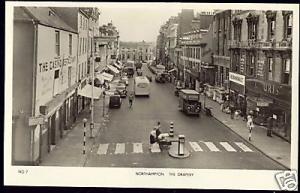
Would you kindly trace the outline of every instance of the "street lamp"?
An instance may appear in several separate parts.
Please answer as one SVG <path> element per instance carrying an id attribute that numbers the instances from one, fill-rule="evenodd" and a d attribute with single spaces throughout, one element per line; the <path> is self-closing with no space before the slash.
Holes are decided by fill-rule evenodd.
<path id="1" fill-rule="evenodd" d="M 94 47 L 93 47 L 95 42 L 94 39 L 94 25 L 93 27 L 92 40 L 91 45 L 92 61 L 92 91 L 91 108 L 91 116 L 90 131 L 90 135 L 91 139 L 93 137 L 94 121 L 94 76 L 95 70 L 94 61 L 95 63 L 94 58 Z"/>

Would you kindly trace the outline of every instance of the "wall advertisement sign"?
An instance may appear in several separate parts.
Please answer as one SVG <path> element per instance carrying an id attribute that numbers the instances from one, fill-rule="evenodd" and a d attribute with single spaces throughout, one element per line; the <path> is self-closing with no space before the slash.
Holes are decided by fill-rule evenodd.
<path id="1" fill-rule="evenodd" d="M 243 75 L 238 74 L 231 72 L 229 72 L 229 80 L 231 81 L 239 84 L 245 86 L 245 76 Z"/>

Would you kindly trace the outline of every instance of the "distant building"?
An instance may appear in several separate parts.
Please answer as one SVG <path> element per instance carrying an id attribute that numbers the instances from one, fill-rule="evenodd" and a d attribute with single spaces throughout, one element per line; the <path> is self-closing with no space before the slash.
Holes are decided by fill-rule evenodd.
<path id="1" fill-rule="evenodd" d="M 97 71 L 102 71 L 105 67 L 107 64 L 111 64 L 116 62 L 120 57 L 120 47 L 119 32 L 112 22 L 110 22 L 106 25 L 103 25 L 99 27 L 99 34 L 95 39 L 96 43 L 96 47 L 99 59 L 99 61 L 97 65 Z"/>
<path id="2" fill-rule="evenodd" d="M 121 61 L 125 61 L 129 60 L 136 61 L 145 61 L 154 60 L 155 54 L 155 44 L 151 42 L 147 42 L 143 41 L 141 42 L 120 42 L 120 55 Z"/>
<path id="3" fill-rule="evenodd" d="M 214 80 L 215 86 L 216 86 L 224 88 L 228 90 L 229 88 L 229 81 L 230 59 L 230 50 L 228 49 L 228 45 L 231 39 L 231 35 L 232 27 L 231 23 L 232 11 L 230 10 L 225 10 L 223 11 L 219 11 L 214 15 L 213 20 L 213 64 L 216 68 L 215 77 L 215 82 Z"/>

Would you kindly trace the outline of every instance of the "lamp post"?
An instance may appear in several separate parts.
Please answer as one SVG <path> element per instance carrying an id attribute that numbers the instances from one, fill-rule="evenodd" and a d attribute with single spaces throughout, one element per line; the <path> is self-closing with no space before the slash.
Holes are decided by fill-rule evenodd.
<path id="1" fill-rule="evenodd" d="M 94 26 L 93 28 L 92 39 L 91 46 L 92 62 L 92 91 L 91 108 L 91 116 L 90 131 L 90 135 L 91 139 L 93 137 L 94 121 L 94 74 L 95 72 L 94 61 L 95 63 L 94 58 L 94 46 L 93 48 L 94 44 Z"/>

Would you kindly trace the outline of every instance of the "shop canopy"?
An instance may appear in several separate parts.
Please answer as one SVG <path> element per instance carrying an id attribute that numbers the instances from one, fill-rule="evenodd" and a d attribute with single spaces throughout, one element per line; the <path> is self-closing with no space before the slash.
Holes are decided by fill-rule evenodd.
<path id="1" fill-rule="evenodd" d="M 118 71 L 119 70 L 122 68 L 121 65 L 120 65 L 116 63 L 114 63 L 114 66 L 117 67 Z"/>
<path id="2" fill-rule="evenodd" d="M 170 73 L 174 71 L 176 71 L 176 69 L 174 68 L 168 71 L 168 73 Z"/>
<path id="3" fill-rule="evenodd" d="M 274 102 L 270 99 L 269 99 L 261 97 L 257 97 L 247 96 L 247 100 L 252 102 L 255 103 L 257 107 L 267 107 L 270 105 L 268 104 L 272 104 Z"/>
<path id="4" fill-rule="evenodd" d="M 92 98 L 92 95 L 94 99 L 99 99 L 103 90 L 103 89 L 96 87 L 91 86 L 93 85 L 87 84 L 82 88 L 83 89 L 78 90 L 78 95 L 83 96 L 88 98 Z"/>
<path id="5" fill-rule="evenodd" d="M 110 80 L 111 82 L 114 76 L 108 73 L 104 72 L 100 73 L 102 74 L 97 73 L 99 74 L 96 74 L 96 78 L 100 80 L 102 84 L 104 81 L 105 80 L 106 80 L 110 82 Z"/>
<path id="6" fill-rule="evenodd" d="M 112 71 L 112 72 L 117 74 L 121 72 L 117 69 L 117 68 L 110 65 L 107 65 L 108 69 Z"/>

